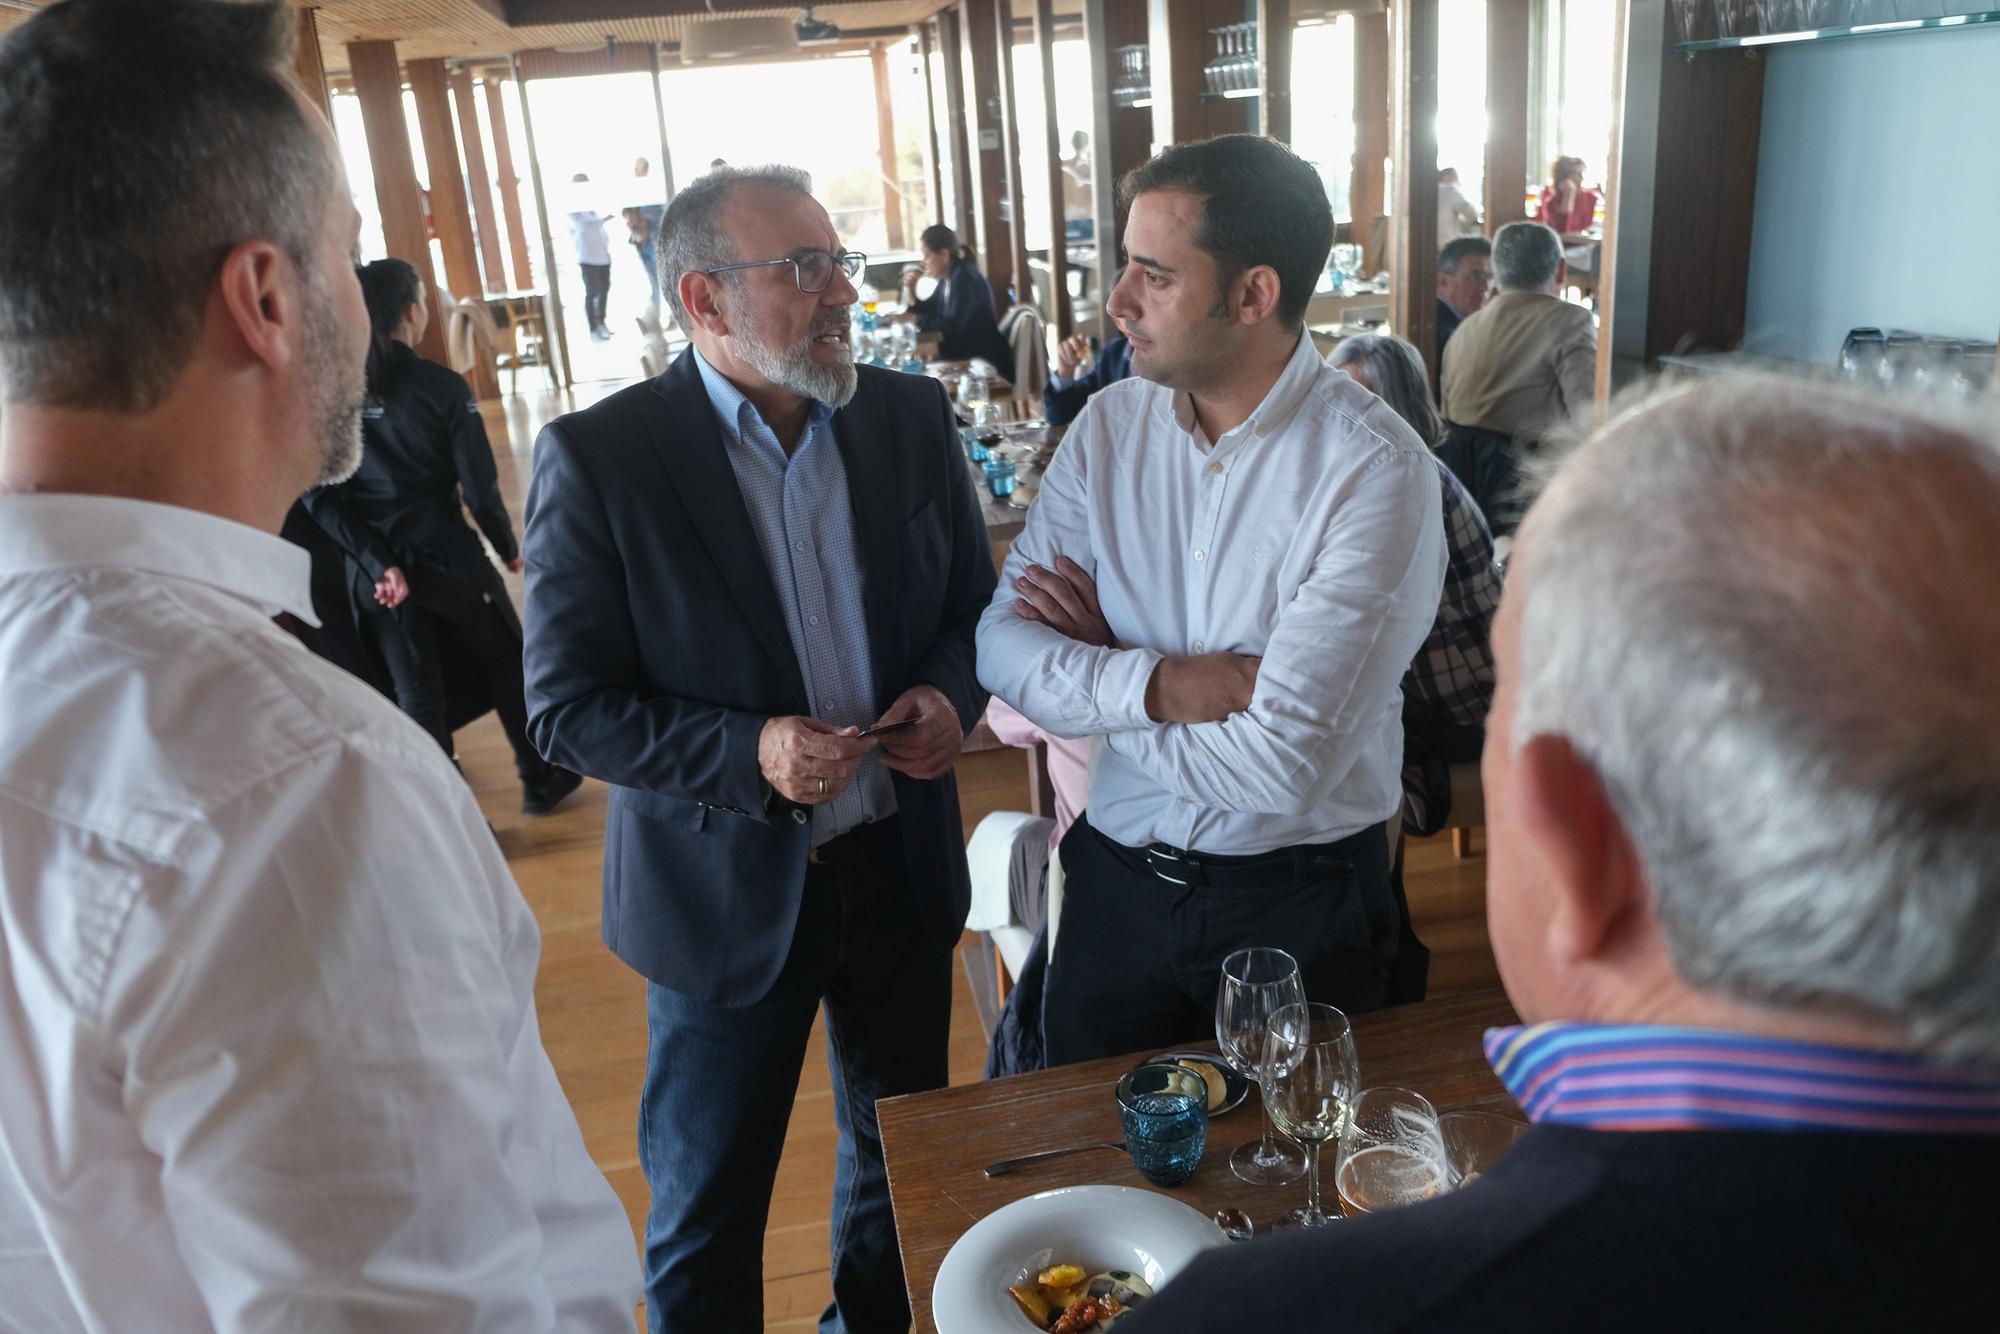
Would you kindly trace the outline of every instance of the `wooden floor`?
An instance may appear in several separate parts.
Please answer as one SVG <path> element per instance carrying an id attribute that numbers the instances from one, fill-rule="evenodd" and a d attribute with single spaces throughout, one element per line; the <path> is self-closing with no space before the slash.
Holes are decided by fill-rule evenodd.
<path id="1" fill-rule="evenodd" d="M 538 818 L 522 816 L 509 747 L 490 714 L 458 736 L 463 765 L 544 935 L 537 999 L 544 1041 L 580 1123 L 589 1150 L 625 1204 L 637 1237 L 648 1198 L 635 1144 L 637 1105 L 647 1053 L 643 982 L 607 951 L 598 937 L 599 876 L 606 787 L 592 780 L 556 814 Z M 810 1329 L 830 1296 L 827 1249 L 835 1138 L 823 1037 L 817 1026 L 808 1052 L 775 1191 L 765 1246 L 765 1307 L 767 1329 Z M 1411 844 L 1406 855 L 1406 884 L 1418 932 L 1433 951 L 1432 995 L 1497 985 L 1484 919 L 1484 857 L 1454 860 L 1447 837 Z M 611 390 L 598 385 L 564 396 L 523 396 L 484 406 L 504 492 L 519 527 L 535 431 L 549 418 Z M 958 778 L 966 830 L 994 809 L 1027 809 L 1024 761 L 1013 751 L 969 755 L 960 763 Z M 950 1058 L 952 1084 L 978 1080 L 985 1048 L 962 968 L 956 972 Z M 507 576 L 519 603 L 519 577 Z"/>

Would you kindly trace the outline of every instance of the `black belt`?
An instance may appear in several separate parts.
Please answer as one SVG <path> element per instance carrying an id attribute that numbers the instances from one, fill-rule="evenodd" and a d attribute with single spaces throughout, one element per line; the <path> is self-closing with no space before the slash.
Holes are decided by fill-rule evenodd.
<path id="1" fill-rule="evenodd" d="M 877 859 L 881 845 L 890 838 L 895 828 L 893 818 L 875 823 L 865 823 L 808 851 L 809 864 L 824 865 L 838 865 Z"/>
<path id="2" fill-rule="evenodd" d="M 1299 874 L 1311 867 L 1352 861 L 1367 839 L 1385 839 L 1379 825 L 1327 844 L 1299 845 L 1251 855 L 1206 854 L 1157 842 L 1136 852 L 1158 879 L 1182 887 L 1240 888 L 1266 885 L 1279 877 Z"/>

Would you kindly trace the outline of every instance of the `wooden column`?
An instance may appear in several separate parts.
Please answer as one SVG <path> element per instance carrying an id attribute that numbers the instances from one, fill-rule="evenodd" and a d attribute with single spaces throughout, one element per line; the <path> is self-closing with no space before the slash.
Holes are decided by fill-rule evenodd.
<path id="1" fill-rule="evenodd" d="M 388 255 L 409 262 L 417 271 L 428 290 L 435 285 L 435 273 L 429 250 L 422 198 L 417 184 L 402 100 L 402 80 L 393 42 L 375 41 L 348 44 L 350 74 L 362 116 Z M 429 326 L 415 349 L 425 358 L 442 363 L 448 360 L 442 319 L 432 300 Z"/>
<path id="2" fill-rule="evenodd" d="M 878 44 L 871 47 L 870 53 L 874 84 L 878 138 L 878 158 L 888 244 L 892 250 L 904 250 L 908 244 L 904 219 L 895 141 L 893 104 L 886 49 Z"/>
<path id="3" fill-rule="evenodd" d="M 1613 389 L 1612 331 L 1614 326 L 1618 228 L 1620 209 L 1623 123 L 1630 6 L 1620 3 L 1615 21 L 1612 93 L 1612 120 L 1609 153 L 1603 178 L 1606 192 L 1604 229 L 1595 278 L 1597 315 L 1600 328 L 1595 376 L 1594 395 L 1600 421 Z"/>
<path id="4" fill-rule="evenodd" d="M 1257 0 L 1258 66 L 1258 130 L 1262 134 L 1288 144 L 1292 134 L 1290 87 L 1293 25 L 1290 0 Z"/>
<path id="5" fill-rule="evenodd" d="M 975 207 L 980 258 L 993 293 L 996 309 L 1005 312 L 1014 278 L 1012 239 L 1001 217 L 1001 200 L 1007 188 L 1008 164 L 1006 160 L 998 37 L 998 0 L 961 0 L 959 14 L 970 77 L 967 92 L 967 117 L 977 197 Z"/>
<path id="6" fill-rule="evenodd" d="M 471 217 L 450 105 L 448 78 L 442 59 L 410 61 L 407 68 L 427 161 L 432 216 L 444 257 L 447 285 L 455 300 L 479 299 L 484 293 Z M 494 366 L 484 358 L 478 358 L 466 372 L 478 399 L 499 397 L 499 386 Z"/>
<path id="7" fill-rule="evenodd" d="M 954 215 L 949 220 L 940 214 L 937 221 L 951 223 L 962 240 L 974 240 L 978 230 L 979 209 L 973 182 L 972 130 L 976 116 L 968 105 L 966 83 L 970 60 L 961 13 L 948 9 L 937 14 L 938 44 L 942 58 L 945 104 L 945 134 L 948 170 L 953 182 Z"/>
<path id="8" fill-rule="evenodd" d="M 489 291 L 506 291 L 507 282 L 499 238 L 499 225 L 479 122 L 471 74 L 468 69 L 461 68 L 451 75 L 450 82 L 459 133 L 463 147 L 469 195 L 485 289 Z"/>
<path id="9" fill-rule="evenodd" d="M 938 130 L 938 92 L 933 74 L 933 56 L 936 49 L 932 36 L 932 27 L 927 23 L 912 26 L 911 31 L 918 43 L 920 61 L 924 76 L 926 125 L 926 132 L 922 141 L 927 145 L 926 167 L 929 192 L 927 225 L 944 217 L 942 147 Z"/>
<path id="10" fill-rule="evenodd" d="M 330 95 L 325 75 L 320 41 L 317 28 L 315 7 L 297 9 L 295 67 L 302 89 L 310 101 L 321 109 L 331 125 L 332 117 Z"/>
<path id="11" fill-rule="evenodd" d="M 520 181 L 516 173 L 504 111 L 502 92 L 498 80 L 482 81 L 488 111 L 488 121 L 493 137 L 495 154 L 496 184 L 506 229 L 513 276 L 513 291 L 527 291 L 536 287 L 519 198 Z"/>
<path id="12" fill-rule="evenodd" d="M 1151 74 L 1153 151 L 1181 142 L 1190 142 L 1206 137 L 1200 95 L 1205 88 L 1203 69 L 1209 55 L 1203 13 L 1194 0 L 1148 0 L 1148 35 Z"/>
<path id="13" fill-rule="evenodd" d="M 994 7 L 996 55 L 998 65 L 1007 206 L 1006 217 L 1016 301 L 1034 305 L 1034 300 L 1026 239 L 1025 205 L 1014 72 L 1011 12 L 1011 0 L 998 0 Z M 1002 316 L 1008 307 L 1004 300 L 995 303 Z"/>
<path id="14" fill-rule="evenodd" d="M 1377 233 L 1376 221 L 1385 211 L 1385 164 L 1390 148 L 1388 18 L 1383 12 L 1355 17 L 1353 86 L 1355 143 L 1350 193 L 1350 240 L 1364 247 L 1363 267 L 1370 276 L 1385 267 L 1382 239 Z"/>
<path id="15" fill-rule="evenodd" d="M 1053 53 L 1053 17 L 1051 0 L 1033 0 L 1033 34 L 1037 49 L 1042 88 L 1046 137 L 1051 237 L 1049 257 L 1052 309 L 1047 312 L 1059 340 L 1068 338 L 1074 329 L 1068 282 L 1067 227 L 1065 200 L 1067 176 L 1061 163 L 1061 138 L 1058 124 Z"/>
<path id="16" fill-rule="evenodd" d="M 1437 194 L 1438 0 L 1398 0 L 1392 12 L 1392 138 L 1394 146 L 1394 249 L 1390 301 L 1392 330 L 1415 346 L 1422 355 L 1435 383 L 1437 372 L 1436 325 Z"/>
<path id="17" fill-rule="evenodd" d="M 1483 216 L 1488 237 L 1502 226 L 1525 218 L 1524 193 L 1528 178 L 1529 74 L 1531 47 L 1530 0 L 1487 0 L 1486 95 L 1487 129 L 1483 175 Z"/>

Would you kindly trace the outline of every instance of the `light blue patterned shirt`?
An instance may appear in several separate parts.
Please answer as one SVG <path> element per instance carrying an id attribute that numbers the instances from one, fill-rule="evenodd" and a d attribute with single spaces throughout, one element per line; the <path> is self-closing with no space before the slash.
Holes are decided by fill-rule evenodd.
<path id="1" fill-rule="evenodd" d="M 726 452 L 785 617 L 788 633 L 807 691 L 812 716 L 833 726 L 868 726 L 879 717 L 873 695 L 873 668 L 863 598 L 863 577 L 846 473 L 831 425 L 832 408 L 815 401 L 798 448 L 789 456 L 754 404 L 691 348 L 724 438 Z M 866 822 L 882 821 L 897 812 L 891 777 L 875 752 L 863 757 L 852 782 L 837 798 L 813 808 L 812 840 L 815 847 Z"/>

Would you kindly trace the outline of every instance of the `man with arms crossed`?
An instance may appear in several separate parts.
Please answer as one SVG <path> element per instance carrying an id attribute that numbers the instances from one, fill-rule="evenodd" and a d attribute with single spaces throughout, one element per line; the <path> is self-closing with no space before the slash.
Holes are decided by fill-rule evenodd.
<path id="1" fill-rule="evenodd" d="M 1945 579 L 2000 579 L 2000 444 L 1990 423 L 1952 423 L 1813 383 L 1735 378 L 1682 387 L 1615 420 L 1566 464 L 1524 524 L 1494 630 L 1499 681 L 1484 751 L 1490 938 L 1509 996 L 1528 1027 L 1489 1032 L 1485 1054 L 1534 1125 L 1503 1160 L 1451 1195 L 1201 1260 L 1132 1317 L 1131 1334 L 1244 1329 L 1632 1331 L 1986 1328 L 1993 1324 L 1993 1201 L 2000 1183 L 2000 609 Z"/>
<path id="2" fill-rule="evenodd" d="M 847 337 L 861 255 L 844 252 L 803 171 L 723 167 L 681 190 L 667 210 L 661 234 L 662 288 L 693 345 L 661 376 L 551 424 L 537 442 L 527 521 L 527 681 L 532 735 L 557 762 L 613 784 L 606 834 L 603 933 L 612 950 L 648 979 L 649 1063 L 641 1110 L 639 1154 L 653 1194 L 645 1245 L 650 1328 L 704 1334 L 761 1329 L 763 1230 L 813 1017 L 824 1006 L 839 1145 L 833 1206 L 832 1291 L 820 1328 L 870 1334 L 910 1323 L 874 1108 L 878 1099 L 946 1083 L 952 951 L 968 911 L 969 882 L 952 763 L 986 701 L 973 673 L 973 631 L 995 585 L 991 553 L 947 398 L 937 381 L 853 365 Z"/>
<path id="3" fill-rule="evenodd" d="M 1332 242 L 1332 214 L 1316 172 L 1279 143 L 1240 134 L 1168 149 L 1125 179 L 1127 264 L 1107 303 L 1131 345 L 1134 376 L 1095 395 L 1057 453 L 979 629 L 979 675 L 988 688 L 1054 735 L 1096 737 L 1087 810 L 1064 839 L 1065 915 L 1045 994 L 1045 1035 L 1052 1064 L 1160 1046 L 1210 1030 L 1222 958 L 1243 945 L 1282 945 L 1298 955 L 1309 996 L 1358 1011 L 1381 1005 L 1403 922 L 1389 887 L 1386 825 L 1400 800 L 1400 680 L 1436 615 L 1445 562 L 1438 474 L 1421 440 L 1379 400 L 1321 359 L 1301 319 Z"/>
<path id="4" fill-rule="evenodd" d="M 351 262 L 358 222 L 326 122 L 289 87 L 293 25 L 288 5 L 168 0 L 69 0 L 0 39 L 0 749 L 0 1330 L 630 1330 L 638 1278 L 625 1213 L 590 1159 L 539 1039 L 533 995 L 539 934 L 469 791 L 431 740 L 364 683 L 312 656 L 272 621 L 281 610 L 313 622 L 307 554 L 274 536 L 293 499 L 356 468 L 367 321 Z"/>

